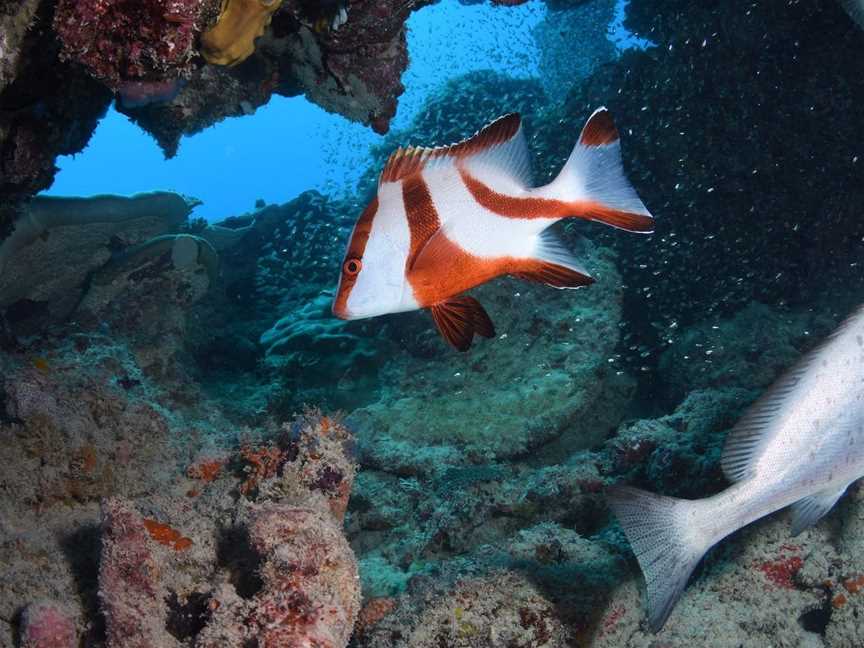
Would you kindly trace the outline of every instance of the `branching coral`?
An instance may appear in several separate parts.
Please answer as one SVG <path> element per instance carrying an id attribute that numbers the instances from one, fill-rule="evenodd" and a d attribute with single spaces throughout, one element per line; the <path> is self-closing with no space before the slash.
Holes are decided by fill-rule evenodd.
<path id="1" fill-rule="evenodd" d="M 263 34 L 265 29 L 270 23 L 273 14 L 280 6 L 283 0 L 227 0 L 216 24 L 201 36 L 201 53 L 208 62 L 220 65 L 234 65 L 246 59 L 254 52 L 255 46 L 254 40 Z"/>

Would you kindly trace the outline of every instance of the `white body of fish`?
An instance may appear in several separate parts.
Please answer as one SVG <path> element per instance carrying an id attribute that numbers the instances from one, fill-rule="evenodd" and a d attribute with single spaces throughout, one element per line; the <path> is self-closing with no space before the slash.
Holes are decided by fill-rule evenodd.
<path id="1" fill-rule="evenodd" d="M 747 524 L 794 503 L 792 534 L 796 534 L 820 519 L 836 502 L 851 483 L 864 475 L 864 307 L 860 307 L 828 340 L 807 355 L 771 387 L 744 415 L 729 435 L 721 458 L 724 474 L 735 484 L 717 495 L 702 500 L 686 500 L 666 497 L 627 487 L 611 488 L 608 501 L 627 534 L 646 579 L 649 623 L 656 632 L 662 627 L 682 593 L 690 575 L 706 551 L 724 538 Z"/>

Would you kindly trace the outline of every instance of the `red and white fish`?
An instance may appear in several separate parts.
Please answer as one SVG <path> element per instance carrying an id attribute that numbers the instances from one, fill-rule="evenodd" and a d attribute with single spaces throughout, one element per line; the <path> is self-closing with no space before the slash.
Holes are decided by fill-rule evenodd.
<path id="1" fill-rule="evenodd" d="M 602 222 L 627 231 L 649 233 L 653 230 L 653 218 L 624 175 L 618 132 L 608 111 L 601 107 L 590 116 L 564 168 L 550 184 L 532 189 L 529 153 L 518 113 L 503 116 L 462 142 L 445 147 L 396 149 L 381 172 L 377 194 L 356 222 L 344 260 L 332 312 L 342 319 L 357 319 L 429 307 L 443 338 L 460 351 L 468 350 L 475 334 L 489 338 L 495 335 L 492 321 L 477 300 L 462 293 L 499 276 L 509 275 L 559 288 L 577 288 L 594 281 L 547 227 L 564 218 L 573 217 Z"/>

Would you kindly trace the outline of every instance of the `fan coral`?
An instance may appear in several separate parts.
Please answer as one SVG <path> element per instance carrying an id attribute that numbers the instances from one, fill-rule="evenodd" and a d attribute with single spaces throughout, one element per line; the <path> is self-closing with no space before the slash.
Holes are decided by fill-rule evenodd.
<path id="1" fill-rule="evenodd" d="M 202 55 L 209 63 L 231 66 L 243 61 L 253 53 L 255 48 L 254 40 L 262 35 L 272 16 L 281 4 L 282 0 L 228 0 L 215 26 L 202 35 Z"/>
<path id="2" fill-rule="evenodd" d="M 62 44 L 61 57 L 66 60 L 75 60 L 89 69 L 90 73 L 113 89 L 119 88 L 124 80 L 155 80 L 175 79 L 188 74 L 196 54 L 195 43 L 204 0 L 59 0 L 55 14 L 54 28 Z"/>

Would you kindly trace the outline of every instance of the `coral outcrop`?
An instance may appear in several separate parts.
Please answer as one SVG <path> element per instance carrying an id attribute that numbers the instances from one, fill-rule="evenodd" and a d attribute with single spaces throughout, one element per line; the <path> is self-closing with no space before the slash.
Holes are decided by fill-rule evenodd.
<path id="1" fill-rule="evenodd" d="M 90 274 L 110 261 L 113 255 L 127 247 L 184 227 L 188 216 L 197 201 L 170 192 L 155 192 L 131 197 L 103 196 L 88 198 L 39 197 L 32 200 L 22 207 L 11 232 L 0 244 L 0 309 L 5 310 L 7 319 L 39 320 L 57 323 L 65 319 L 78 305 Z"/>
<path id="2" fill-rule="evenodd" d="M 248 551 L 256 563 L 257 593 L 244 597 L 238 588 L 212 576 L 203 563 L 212 551 L 212 539 L 195 532 L 196 523 L 176 523 L 190 534 L 184 537 L 174 526 L 142 517 L 127 503 L 111 499 L 103 503 L 102 555 L 99 579 L 101 608 L 106 620 L 108 647 L 182 645 L 171 631 L 171 613 L 165 601 L 179 597 L 205 600 L 205 610 L 192 634 L 195 647 L 240 646 L 253 642 L 264 648 L 301 648 L 305 646 L 344 648 L 350 638 L 359 608 L 359 581 L 355 557 L 340 527 L 353 480 L 354 465 L 345 453 L 351 438 L 340 422 L 311 412 L 285 428 L 277 446 L 266 452 L 270 468 L 254 474 L 254 486 L 240 487 L 243 496 L 257 496 L 254 504 L 242 499 L 233 531 L 248 537 Z M 197 572 L 192 591 L 182 592 L 190 568 Z M 246 461 L 253 462 L 265 451 L 244 450 Z M 177 504 L 171 507 L 179 518 L 189 518 Z M 218 487 L 219 475 L 213 476 L 210 489 Z"/>

